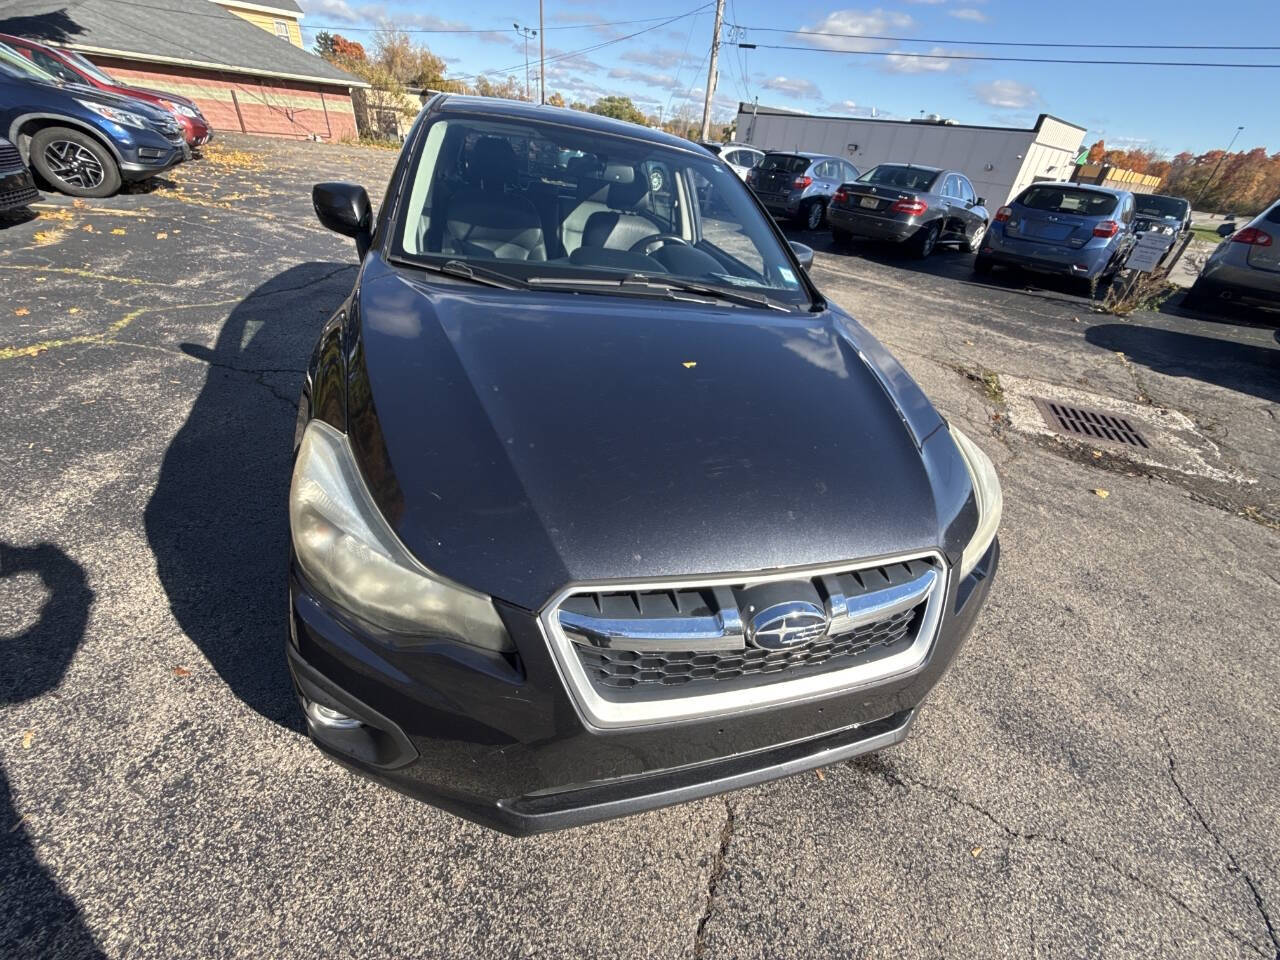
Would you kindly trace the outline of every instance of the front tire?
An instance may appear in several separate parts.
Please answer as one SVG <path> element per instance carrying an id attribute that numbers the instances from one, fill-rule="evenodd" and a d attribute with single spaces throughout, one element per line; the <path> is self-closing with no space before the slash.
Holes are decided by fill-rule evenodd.
<path id="1" fill-rule="evenodd" d="M 983 221 L 976 229 L 974 233 L 969 239 L 967 245 L 968 252 L 977 253 L 980 248 L 988 227 L 987 221 Z"/>
<path id="2" fill-rule="evenodd" d="M 940 233 L 940 224 L 936 220 L 931 223 L 923 226 L 914 234 L 908 242 L 908 249 L 915 258 L 923 260 L 929 257 L 935 249 Z"/>
<path id="3" fill-rule="evenodd" d="M 64 127 L 48 127 L 39 131 L 32 137 L 30 145 L 30 163 L 52 187 L 63 193 L 78 197 L 101 198 L 111 196 L 119 190 L 122 180 L 119 168 L 114 158 L 104 145 L 91 136 L 78 130 Z"/>

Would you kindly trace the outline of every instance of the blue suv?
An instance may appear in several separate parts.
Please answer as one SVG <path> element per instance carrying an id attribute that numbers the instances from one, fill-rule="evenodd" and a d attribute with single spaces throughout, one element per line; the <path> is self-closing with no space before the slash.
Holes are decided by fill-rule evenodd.
<path id="1" fill-rule="evenodd" d="M 1121 267 L 1135 240 L 1135 198 L 1131 192 L 1075 183 L 1042 181 L 1027 188 L 997 212 L 974 261 L 975 273 L 988 273 L 995 264 L 1078 277 L 1093 293 L 1101 281 L 1109 280 Z"/>
<path id="2" fill-rule="evenodd" d="M 78 197 L 106 197 L 116 192 L 125 181 L 141 180 L 156 175 L 189 156 L 181 126 L 169 114 L 140 101 L 109 94 L 88 87 L 63 83 L 8 47 L 0 43 L 0 134 L 17 145 L 25 161 L 56 190 Z"/>

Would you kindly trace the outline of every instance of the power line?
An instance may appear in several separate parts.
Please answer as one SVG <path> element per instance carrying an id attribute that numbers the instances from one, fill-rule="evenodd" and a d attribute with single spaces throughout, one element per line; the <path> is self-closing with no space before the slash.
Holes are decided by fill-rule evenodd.
<path id="1" fill-rule="evenodd" d="M 1109 59 L 1084 59 L 994 56 L 975 54 L 952 54 L 929 52 L 920 53 L 897 51 L 875 51 L 836 49 L 810 45 L 798 45 L 739 43 L 741 49 L 772 49 L 863 56 L 897 57 L 930 60 L 949 60 L 1114 66 L 1121 65 L 1171 67 L 1188 67 L 1262 69 L 1280 69 L 1280 63 L 1242 63 L 1182 61 L 1152 61 Z"/>
<path id="2" fill-rule="evenodd" d="M 546 58 L 544 63 L 552 63 L 581 56 L 608 46 L 625 41 L 695 15 L 711 4 L 706 3 L 688 12 L 670 17 L 643 29 L 582 48 Z M 519 68 L 520 63 L 511 66 L 469 75 L 444 78 L 450 81 L 462 81 L 473 80 L 481 76 L 486 72 L 499 75 L 508 73 Z"/>
<path id="3" fill-rule="evenodd" d="M 507 29 L 501 27 L 489 28 L 451 27 L 429 28 L 400 28 L 389 22 L 385 28 L 408 34 L 502 34 Z M 652 23 L 667 18 L 661 17 L 651 17 L 626 20 L 578 23 L 546 26 L 545 31 L 560 30 L 572 30 L 631 25 L 639 23 Z M 309 30 L 324 30 L 344 32 L 377 32 L 385 27 L 362 27 L 342 25 L 306 24 L 305 28 Z"/>
<path id="4" fill-rule="evenodd" d="M 937 39 L 875 35 L 867 34 L 752 26 L 734 23 L 736 28 L 765 33 L 781 33 L 832 38 L 895 42 L 942 44 L 970 46 L 1096 49 L 1138 49 L 1272 51 L 1280 50 L 1280 45 L 1227 45 L 1127 44 L 1009 41 L 981 41 L 951 38 Z"/>

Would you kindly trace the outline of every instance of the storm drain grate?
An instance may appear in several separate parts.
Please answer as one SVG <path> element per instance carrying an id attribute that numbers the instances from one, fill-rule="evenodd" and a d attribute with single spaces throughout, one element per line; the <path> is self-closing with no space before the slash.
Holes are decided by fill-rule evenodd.
<path id="1" fill-rule="evenodd" d="M 1114 443 L 1148 449 L 1149 445 L 1139 431 L 1124 417 L 1089 408 L 1073 406 L 1039 397 L 1031 397 L 1049 427 L 1067 436 L 1082 439 Z"/>

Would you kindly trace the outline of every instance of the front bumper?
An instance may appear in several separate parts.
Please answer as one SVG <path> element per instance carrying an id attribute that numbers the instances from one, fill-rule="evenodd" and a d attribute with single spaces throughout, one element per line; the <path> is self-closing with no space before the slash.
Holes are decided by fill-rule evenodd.
<path id="1" fill-rule="evenodd" d="M 333 731 L 308 718 L 309 733 L 320 748 L 353 771 L 461 816 L 517 836 L 562 828 L 647 810 L 777 778 L 887 747 L 904 738 L 921 702 L 951 664 L 972 627 L 998 566 L 999 542 L 962 584 L 951 583 L 935 639 L 924 662 L 914 671 L 874 686 L 832 693 L 821 698 L 732 715 L 605 731 L 586 726 L 565 688 L 533 612 L 497 605 L 518 652 L 512 656 L 493 654 L 445 641 L 397 650 L 314 595 L 296 569 L 290 575 L 291 626 L 287 660 L 299 695 L 366 722 L 359 730 Z"/>
<path id="2" fill-rule="evenodd" d="M 828 221 L 833 228 L 844 230 L 857 236 L 896 242 L 901 242 L 913 235 L 920 226 L 920 222 L 913 217 L 900 219 L 890 218 L 863 213 L 854 208 L 834 205 L 828 206 L 827 215 Z"/>
<path id="3" fill-rule="evenodd" d="M 22 208 L 39 199 L 39 193 L 35 186 L 32 176 L 26 169 L 22 168 L 8 173 L 0 173 L 0 211 L 8 211 Z"/>
<path id="4" fill-rule="evenodd" d="M 1018 267 L 1039 272 L 1095 279 L 1103 274 L 1115 253 L 1112 247 L 1087 245 L 1076 248 L 1009 237 L 993 226 L 984 239 L 979 255 L 1001 265 Z"/>
<path id="5" fill-rule="evenodd" d="M 120 153 L 120 168 L 123 179 L 132 181 L 154 176 L 181 162 L 189 156 L 189 147 L 184 143 L 173 142 L 158 133 L 147 131 L 132 131 L 127 141 L 117 137 L 115 142 Z"/>

